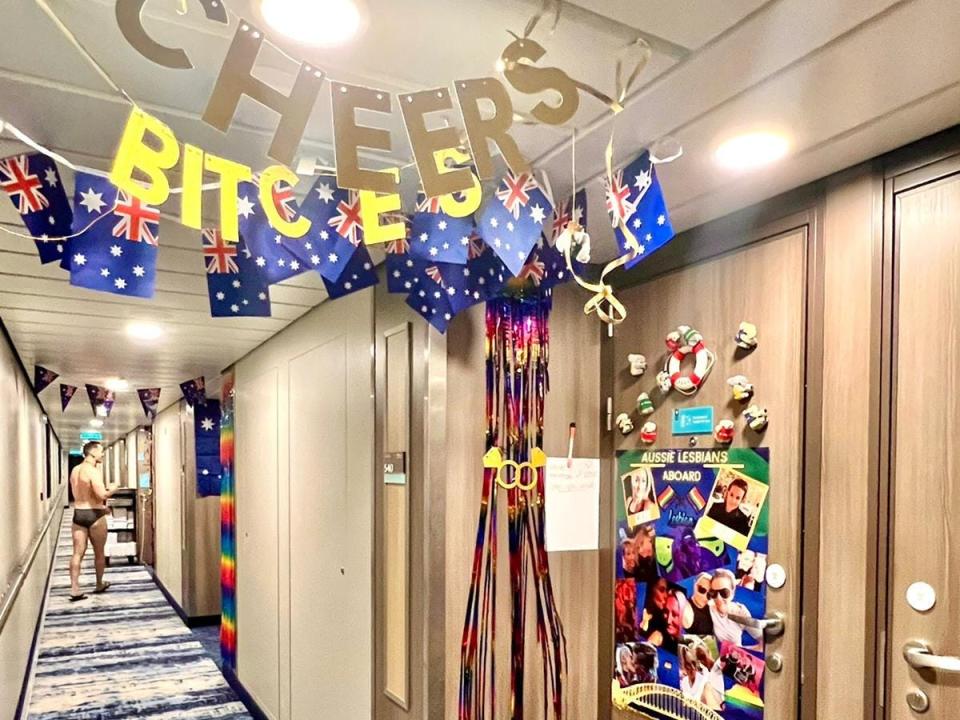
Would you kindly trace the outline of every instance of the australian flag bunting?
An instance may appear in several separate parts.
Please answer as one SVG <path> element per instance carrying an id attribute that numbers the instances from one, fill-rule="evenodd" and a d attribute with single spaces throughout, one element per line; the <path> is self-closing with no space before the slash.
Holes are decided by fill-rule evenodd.
<path id="1" fill-rule="evenodd" d="M 251 182 L 240 182 L 238 191 L 239 232 L 251 254 L 252 260 L 264 281 L 268 284 L 277 283 L 302 273 L 310 269 L 286 247 L 295 241 L 283 235 L 272 227 L 259 204 L 257 186 Z M 282 217 L 291 221 L 299 214 L 295 204 L 294 190 L 288 185 L 284 184 L 274 187 L 273 198 L 275 207 Z"/>
<path id="2" fill-rule="evenodd" d="M 67 241 L 58 239 L 71 234 L 73 214 L 55 162 L 41 153 L 10 156 L 0 161 L 0 188 L 9 196 L 28 231 L 34 238 L 41 262 L 45 264 L 63 260 Z"/>
<path id="3" fill-rule="evenodd" d="M 531 174 L 515 175 L 508 173 L 493 197 L 487 203 L 482 210 L 478 227 L 481 237 L 495 252 L 514 276 L 519 274 L 542 232 L 549 229 L 553 206 L 545 193 Z"/>
<path id="4" fill-rule="evenodd" d="M 346 267 L 337 281 L 332 282 L 323 277 L 324 285 L 330 298 L 335 299 L 377 284 L 379 280 L 371 258 L 365 245 L 362 244 L 356 247 Z"/>
<path id="5" fill-rule="evenodd" d="M 583 227 L 587 227 L 587 213 L 586 190 L 582 188 L 574 197 L 560 202 L 554 207 L 552 229 L 549 237 L 550 245 L 555 244 L 557 238 L 563 231 L 570 221 L 575 221 Z"/>
<path id="6" fill-rule="evenodd" d="M 440 209 L 440 198 L 425 198 L 422 194 L 411 222 L 410 252 L 412 256 L 433 263 L 439 262 L 465 265 L 468 259 L 469 240 L 475 229 L 472 217 L 458 218 L 447 215 Z"/>
<path id="7" fill-rule="evenodd" d="M 220 494 L 222 468 L 220 454 L 221 407 L 219 400 L 210 399 L 203 405 L 195 408 L 194 419 L 197 480 L 197 494 L 202 497 Z"/>
<path id="8" fill-rule="evenodd" d="M 195 408 L 203 405 L 207 402 L 204 377 L 201 376 L 179 384 L 184 398 L 189 405 Z"/>
<path id="9" fill-rule="evenodd" d="M 76 173 L 74 232 L 84 231 L 69 241 L 71 285 L 120 295 L 150 298 L 154 293 L 159 233 L 160 210 L 145 205 L 138 199 L 112 185 L 107 179 L 84 173 Z"/>
<path id="10" fill-rule="evenodd" d="M 215 317 L 269 317 L 271 313 L 268 283 L 258 272 L 251 254 L 246 246 L 246 239 L 241 235 L 238 243 L 227 243 L 218 229 L 204 229 L 201 233 L 211 315 Z"/>
<path id="11" fill-rule="evenodd" d="M 38 365 L 35 366 L 34 385 L 35 392 L 39 394 L 41 392 L 54 382 L 59 376 L 59 374 L 43 367 Z"/>
<path id="12" fill-rule="evenodd" d="M 326 282 L 337 283 L 362 241 L 362 227 L 358 194 L 354 191 L 339 188 L 333 175 L 319 175 L 302 203 L 301 213 L 311 220 L 311 229 L 303 239 L 289 241 L 288 247 L 306 266 L 317 271 Z"/>
<path id="13" fill-rule="evenodd" d="M 615 172 L 611 183 L 605 177 L 606 206 L 611 219 L 621 255 L 634 251 L 638 255 L 624 266 L 629 270 L 649 254 L 663 246 L 673 238 L 674 234 L 663 194 L 648 152 L 644 151 L 627 166 Z M 636 248 L 629 237 L 623 232 L 621 221 L 636 241 Z"/>
<path id="14" fill-rule="evenodd" d="M 416 290 L 407 297 L 406 303 L 441 333 L 445 332 L 455 313 L 448 294 L 448 289 L 455 294 L 455 288 L 446 286 L 442 277 L 445 269 L 451 277 L 457 269 L 462 271 L 463 267 L 452 264 L 445 264 L 441 267 L 436 265 L 428 267 L 425 272 L 426 281 L 421 281 Z"/>
<path id="15" fill-rule="evenodd" d="M 95 416 L 105 418 L 109 417 L 115 402 L 115 392 L 106 388 L 90 384 L 86 384 L 86 388 L 93 412 Z"/>
<path id="16" fill-rule="evenodd" d="M 64 412 L 75 394 L 78 388 L 75 386 L 64 384 L 60 384 L 60 393 L 62 412 Z"/>
<path id="17" fill-rule="evenodd" d="M 161 388 L 150 388 L 148 389 L 138 389 L 137 391 L 145 416 L 152 421 L 157 417 Z"/>

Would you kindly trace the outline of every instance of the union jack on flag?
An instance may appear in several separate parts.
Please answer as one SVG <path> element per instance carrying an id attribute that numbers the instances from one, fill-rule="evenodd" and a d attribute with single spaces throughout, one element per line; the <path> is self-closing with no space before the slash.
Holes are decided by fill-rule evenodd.
<path id="1" fill-rule="evenodd" d="M 518 176 L 509 173 L 502 181 L 501 187 L 483 208 L 478 224 L 479 233 L 487 245 L 491 247 L 514 276 L 518 275 L 545 228 L 545 224 L 553 212 L 553 203 L 531 175 L 525 173 Z"/>
<path id="2" fill-rule="evenodd" d="M 337 214 L 328 220 L 328 225 L 336 230 L 340 236 L 346 238 L 355 246 L 360 245 L 361 239 L 362 221 L 360 211 L 359 194 L 350 189 L 349 196 L 346 200 L 340 200 L 336 205 Z"/>
<path id="3" fill-rule="evenodd" d="M 256 201 L 259 193 L 256 183 L 250 182 L 241 182 L 238 188 L 238 214 L 239 234 L 243 238 L 258 272 L 266 284 L 274 284 L 307 271 L 309 267 L 292 251 L 297 240 L 284 236 L 271 225 L 262 209 Z M 273 193 L 274 205 L 281 217 L 287 220 L 294 218 L 297 214 L 293 192 L 289 186 L 282 187 L 274 186 Z"/>
<path id="4" fill-rule="evenodd" d="M 69 251 L 71 285 L 109 293 L 146 298 L 153 297 L 155 283 L 159 232 L 159 211 L 146 205 L 117 188 L 104 178 L 84 173 L 76 173 L 74 231 L 77 235 L 70 240 Z"/>
<path id="5" fill-rule="evenodd" d="M 557 238 L 564 230 L 569 222 L 574 221 L 583 227 L 587 226 L 586 199 L 586 189 L 581 189 L 574 198 L 569 198 L 558 203 L 554 211 L 552 231 L 550 239 L 551 243 L 555 243 Z"/>
<path id="6" fill-rule="evenodd" d="M 261 276 L 242 236 L 236 244 L 226 242 L 218 229 L 203 229 L 202 240 L 211 317 L 269 317 L 271 313 L 269 285 Z"/>
<path id="7" fill-rule="evenodd" d="M 539 187 L 532 175 L 525 173 L 518 176 L 509 173 L 503 180 L 504 187 L 496 191 L 496 196 L 501 200 L 507 211 L 511 213 L 515 219 L 519 219 L 521 210 L 530 200 L 530 193 Z"/>
<path id="8" fill-rule="evenodd" d="M 34 388 L 37 393 L 41 392 L 55 381 L 59 376 L 59 374 L 39 365 L 35 365 Z"/>
<path id="9" fill-rule="evenodd" d="M 286 247 L 308 267 L 318 272 L 325 281 L 335 284 L 339 281 L 357 250 L 360 217 L 358 203 L 355 209 L 339 211 L 340 205 L 349 206 L 356 194 L 339 188 L 336 184 L 336 178 L 331 175 L 321 175 L 315 181 L 301 207 L 302 214 L 311 220 L 311 228 L 307 235 L 299 241 L 291 239 Z"/>
<path id="10" fill-rule="evenodd" d="M 73 212 L 66 194 L 55 162 L 43 154 L 35 153 L 27 155 L 17 155 L 0 160 L 0 190 L 7 194 L 20 215 L 24 225 L 34 239 L 42 263 L 63 262 L 67 241 L 61 239 L 71 234 Z"/>
<path id="11" fill-rule="evenodd" d="M 631 201 L 631 191 L 630 186 L 624 184 L 624 170 L 617 170 L 611 180 L 604 179 L 606 198 L 605 202 L 607 210 L 611 217 L 612 226 L 615 227 L 622 221 L 626 223 L 636 210 L 636 201 Z"/>
<path id="12" fill-rule="evenodd" d="M 236 261 L 238 248 L 238 244 L 226 242 L 218 229 L 203 229 L 202 234 L 203 251 L 205 258 L 207 273 L 238 273 L 239 269 Z"/>

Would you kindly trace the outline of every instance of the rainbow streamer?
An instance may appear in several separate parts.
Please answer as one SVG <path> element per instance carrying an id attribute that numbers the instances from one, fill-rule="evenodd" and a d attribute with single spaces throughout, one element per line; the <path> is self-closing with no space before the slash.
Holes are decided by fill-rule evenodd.
<path id="1" fill-rule="evenodd" d="M 220 576 L 222 609 L 221 614 L 220 642 L 221 654 L 224 664 L 234 669 L 236 665 L 236 553 L 235 518 L 235 484 L 233 475 L 235 452 L 234 421 L 234 376 L 231 372 L 224 376 L 221 401 L 222 409 L 220 455 L 222 467 L 220 500 L 221 522 L 221 551 Z"/>
<path id="2" fill-rule="evenodd" d="M 519 463 L 529 460 L 531 449 L 542 446 L 544 403 L 548 386 L 549 314 L 551 303 L 548 295 L 529 298 L 499 298 L 489 301 L 486 308 L 486 449 L 500 448 L 504 458 Z M 510 720 L 524 719 L 524 684 L 527 601 L 531 592 L 536 603 L 537 638 L 542 658 L 544 712 L 559 720 L 564 717 L 563 686 L 567 663 L 566 641 L 551 582 L 544 532 L 544 478 L 541 472 L 533 489 L 526 491 L 519 488 L 506 489 L 511 609 Z M 498 495 L 495 468 L 484 468 L 477 537 L 462 640 L 458 720 L 483 720 L 496 714 L 496 669 L 495 665 Z"/>

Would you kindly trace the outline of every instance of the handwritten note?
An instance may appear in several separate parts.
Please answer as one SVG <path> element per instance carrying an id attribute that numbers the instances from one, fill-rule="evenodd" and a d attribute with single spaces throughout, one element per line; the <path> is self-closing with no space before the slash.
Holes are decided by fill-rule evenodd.
<path id="1" fill-rule="evenodd" d="M 546 469 L 546 543 L 548 552 L 595 550 L 599 548 L 599 514 L 600 460 L 595 458 L 574 458 L 568 468 L 568 458 L 548 458 Z"/>

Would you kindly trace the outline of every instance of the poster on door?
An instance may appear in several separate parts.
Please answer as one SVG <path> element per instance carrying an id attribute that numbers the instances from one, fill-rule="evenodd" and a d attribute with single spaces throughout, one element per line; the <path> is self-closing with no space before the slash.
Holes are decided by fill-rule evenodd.
<path id="1" fill-rule="evenodd" d="M 750 626 L 750 619 L 763 618 L 766 611 L 766 571 L 769 530 L 769 452 L 768 448 L 687 449 L 633 450 L 618 452 L 615 494 L 616 508 L 615 658 L 612 696 L 615 707 L 634 710 L 650 718 L 688 718 L 692 720 L 762 720 L 764 713 L 764 638 L 761 630 Z"/>

